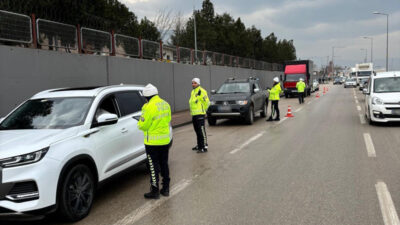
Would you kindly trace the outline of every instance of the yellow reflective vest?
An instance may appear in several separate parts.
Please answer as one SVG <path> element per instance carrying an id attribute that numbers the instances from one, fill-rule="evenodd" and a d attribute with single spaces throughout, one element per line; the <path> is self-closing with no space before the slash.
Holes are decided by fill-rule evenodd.
<path id="1" fill-rule="evenodd" d="M 139 129 L 144 132 L 144 144 L 149 145 L 156 146 L 167 145 L 171 142 L 170 130 L 171 112 L 170 105 L 165 101 L 157 95 L 152 97 L 149 102 L 143 105 L 142 110 L 142 114 L 140 119 L 137 125 Z"/>
<path id="2" fill-rule="evenodd" d="M 192 116 L 201 115 L 205 115 L 207 110 L 209 106 L 209 99 L 206 90 L 205 90 L 199 86 L 198 87 L 192 90 L 191 95 L 189 102 L 190 110 Z"/>
<path id="3" fill-rule="evenodd" d="M 297 81 L 296 87 L 299 93 L 303 93 L 306 87 L 306 85 L 303 81 L 299 81 L 298 83 Z"/>
<path id="4" fill-rule="evenodd" d="M 269 94 L 269 100 L 273 101 L 274 100 L 280 100 L 280 93 L 282 92 L 281 87 L 279 82 L 278 84 L 277 84 L 270 90 L 268 90 Z"/>

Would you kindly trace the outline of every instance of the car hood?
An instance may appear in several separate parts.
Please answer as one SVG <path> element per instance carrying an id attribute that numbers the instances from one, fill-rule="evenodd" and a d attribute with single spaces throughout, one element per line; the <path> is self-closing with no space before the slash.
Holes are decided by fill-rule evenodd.
<path id="1" fill-rule="evenodd" d="M 384 103 L 393 103 L 400 104 L 400 93 L 398 92 L 396 93 L 374 93 L 374 95 L 372 96 L 380 98 Z"/>
<path id="2" fill-rule="evenodd" d="M 0 158 L 6 158 L 29 153 L 48 147 L 52 144 L 70 137 L 77 134 L 78 127 L 62 130 L 58 129 L 28 130 L 0 130 Z"/>
<path id="3" fill-rule="evenodd" d="M 210 97 L 210 100 L 213 101 L 222 101 L 239 100 L 245 100 L 249 98 L 250 97 L 250 93 L 236 93 L 234 94 L 215 94 Z"/>

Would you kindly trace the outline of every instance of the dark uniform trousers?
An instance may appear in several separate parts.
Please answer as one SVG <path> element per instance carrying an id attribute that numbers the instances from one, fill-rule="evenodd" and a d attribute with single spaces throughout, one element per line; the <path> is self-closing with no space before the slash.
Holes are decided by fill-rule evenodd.
<path id="1" fill-rule="evenodd" d="M 197 145 L 199 149 L 204 149 L 207 145 L 207 139 L 205 127 L 205 115 L 195 115 L 197 116 L 192 116 L 192 121 L 197 138 Z"/>
<path id="2" fill-rule="evenodd" d="M 300 104 L 304 103 L 304 97 L 305 93 L 303 92 L 299 92 L 298 94 L 299 98 L 299 102 Z"/>
<path id="3" fill-rule="evenodd" d="M 275 116 L 276 119 L 279 119 L 280 117 L 280 113 L 278 104 L 279 102 L 279 100 L 272 100 L 271 103 L 272 103 L 271 105 L 271 109 L 272 113 L 271 114 L 271 118 L 273 118 Z M 276 113 L 276 117 L 275 115 Z"/>
<path id="4" fill-rule="evenodd" d="M 169 149 L 171 145 L 169 144 L 170 145 L 155 146 L 149 145 L 145 145 L 146 152 L 148 160 L 147 161 L 147 166 L 150 172 L 150 181 L 151 185 L 158 188 L 159 186 L 159 173 L 161 173 L 163 185 L 169 185 L 170 181 L 169 173 L 168 160 Z"/>

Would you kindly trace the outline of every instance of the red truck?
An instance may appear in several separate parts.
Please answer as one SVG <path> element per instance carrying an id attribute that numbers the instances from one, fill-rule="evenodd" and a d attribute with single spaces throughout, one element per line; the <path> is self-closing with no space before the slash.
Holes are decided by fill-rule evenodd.
<path id="1" fill-rule="evenodd" d="M 313 69 L 313 61 L 309 60 L 298 60 L 296 61 L 286 61 L 284 64 L 284 81 L 283 79 L 284 94 L 286 98 L 296 95 L 297 95 L 297 90 L 296 85 L 300 78 L 304 78 L 303 79 L 306 84 L 305 96 L 307 96 L 311 94 L 312 82 L 311 76 Z"/>

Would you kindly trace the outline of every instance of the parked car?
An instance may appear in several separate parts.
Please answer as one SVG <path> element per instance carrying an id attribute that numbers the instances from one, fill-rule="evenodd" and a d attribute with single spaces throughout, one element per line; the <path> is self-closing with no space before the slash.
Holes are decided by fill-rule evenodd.
<path id="1" fill-rule="evenodd" d="M 370 78 L 361 78 L 363 79 L 359 79 L 359 90 L 363 90 L 367 83 L 368 83 L 368 79 Z"/>
<path id="2" fill-rule="evenodd" d="M 317 79 L 314 79 L 313 82 L 312 86 L 312 90 L 313 92 L 318 91 L 319 91 L 319 83 Z"/>
<path id="3" fill-rule="evenodd" d="M 383 122 L 400 121 L 400 71 L 394 71 L 392 72 L 383 72 L 376 75 L 372 75 L 370 79 L 366 88 L 364 88 L 363 92 L 365 95 L 365 115 L 371 125 L 376 122 Z"/>
<path id="4" fill-rule="evenodd" d="M 116 86 L 54 89 L 40 92 L 22 104 L 0 121 L 0 176 L 0 214 L 15 215 L 28 215 L 45 214 L 57 210 L 67 221 L 77 221 L 87 216 L 92 206 L 96 188 L 99 183 L 116 174 L 144 161 L 146 157 L 142 131 L 138 130 L 137 123 L 145 100 L 142 95 L 143 86 L 120 85 Z"/>
<path id="5" fill-rule="evenodd" d="M 228 119 L 239 118 L 244 120 L 248 124 L 252 124 L 254 121 L 254 115 L 259 112 L 262 117 L 266 117 L 268 104 L 267 96 L 267 92 L 261 89 L 257 78 L 239 79 L 231 78 L 222 84 L 218 91 L 211 91 L 212 95 L 210 97 L 210 105 L 207 111 L 208 122 L 210 126 L 216 125 L 218 119 Z"/>
<path id="6" fill-rule="evenodd" d="M 344 88 L 351 87 L 349 86 L 354 87 L 358 86 L 357 85 L 356 80 L 355 78 L 347 78 L 344 84 Z"/>

